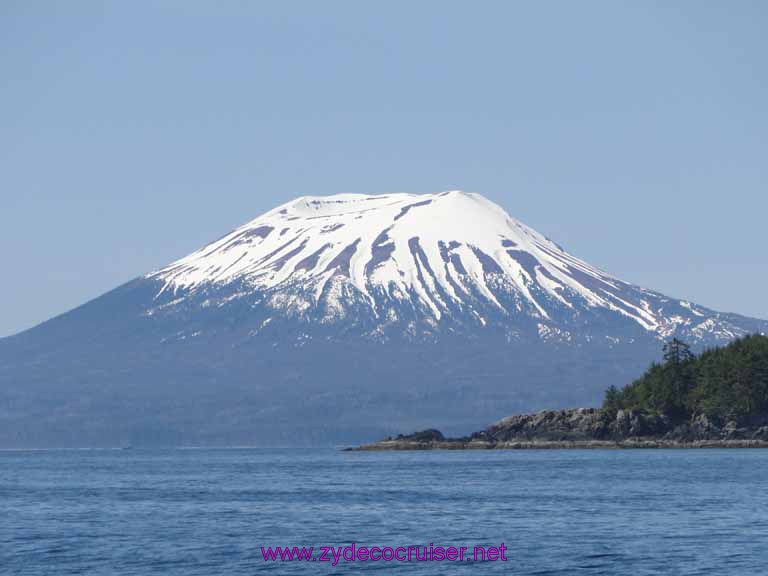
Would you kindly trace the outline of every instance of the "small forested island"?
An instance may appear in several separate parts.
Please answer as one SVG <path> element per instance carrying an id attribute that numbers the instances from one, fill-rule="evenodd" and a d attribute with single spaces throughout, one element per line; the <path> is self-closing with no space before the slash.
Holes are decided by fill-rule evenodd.
<path id="1" fill-rule="evenodd" d="M 695 356 L 684 342 L 675 339 L 665 344 L 663 361 L 652 365 L 640 378 L 623 388 L 610 387 L 606 392 L 602 408 L 582 408 L 548 411 L 510 416 L 495 423 L 486 429 L 461 438 L 446 438 L 440 431 L 432 429 L 386 439 L 346 450 L 360 451 L 375 450 L 572 448 L 649 448 L 768 447 L 768 336 L 751 335 L 737 339 L 725 347 L 710 349 Z"/>

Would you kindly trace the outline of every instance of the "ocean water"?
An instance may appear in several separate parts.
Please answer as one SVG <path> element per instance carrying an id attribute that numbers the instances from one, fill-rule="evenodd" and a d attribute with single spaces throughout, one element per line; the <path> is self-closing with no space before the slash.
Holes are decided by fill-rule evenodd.
<path id="1" fill-rule="evenodd" d="M 0 573 L 21 575 L 66 574 L 108 575 L 131 574 L 204 575 L 400 573 L 404 574 L 639 575 L 765 575 L 768 571 L 768 450 L 637 451 L 498 451 L 347 453 L 331 449 L 0 451 Z M 314 546 L 317 557 L 321 546 L 347 546 L 353 543 L 358 547 L 458 546 L 506 546 L 506 561 L 342 561 L 264 561 L 261 546 Z"/>

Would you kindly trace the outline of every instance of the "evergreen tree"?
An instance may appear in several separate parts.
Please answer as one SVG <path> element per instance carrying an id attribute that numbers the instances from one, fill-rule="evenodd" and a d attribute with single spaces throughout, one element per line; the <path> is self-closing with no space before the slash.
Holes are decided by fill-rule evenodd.
<path id="1" fill-rule="evenodd" d="M 684 363 L 692 359 L 694 356 L 690 350 L 690 346 L 686 343 L 676 338 L 674 338 L 663 346 L 663 357 L 666 363 L 676 365 Z"/>
<path id="2" fill-rule="evenodd" d="M 614 415 L 618 410 L 622 408 L 621 401 L 621 393 L 616 387 L 612 385 L 607 389 L 605 393 L 605 397 L 603 405 L 604 409 Z"/>

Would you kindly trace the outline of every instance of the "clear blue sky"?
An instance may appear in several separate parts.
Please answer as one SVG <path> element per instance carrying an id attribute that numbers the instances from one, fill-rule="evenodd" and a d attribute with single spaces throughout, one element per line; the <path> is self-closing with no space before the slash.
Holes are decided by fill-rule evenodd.
<path id="1" fill-rule="evenodd" d="M 696 1 L 314 2 L 36 2 L 3 0 L 0 4 L 0 233 L 3 255 L 0 303 L 0 336 L 22 330 L 185 254 L 277 204 L 303 194 L 425 192 L 456 188 L 482 193 L 579 256 L 627 280 L 718 309 L 768 317 L 766 234 L 768 203 L 768 1 Z"/>

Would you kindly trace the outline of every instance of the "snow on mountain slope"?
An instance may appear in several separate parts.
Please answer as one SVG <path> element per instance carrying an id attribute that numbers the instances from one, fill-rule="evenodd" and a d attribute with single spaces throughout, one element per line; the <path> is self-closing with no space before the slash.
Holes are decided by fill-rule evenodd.
<path id="1" fill-rule="evenodd" d="M 391 194 L 374 196 L 345 194 L 323 197 L 304 196 L 276 208 L 201 249 L 146 277 L 163 282 L 158 296 L 172 294 L 179 300 L 212 287 L 239 286 L 230 298 L 247 297 L 253 293 L 267 294 L 272 307 L 288 314 L 299 314 L 322 305 L 326 307 L 326 319 L 343 318 L 351 295 L 375 317 L 390 321 L 398 315 L 389 304 L 407 302 L 434 326 L 459 311 L 473 315 L 484 325 L 489 314 L 504 319 L 523 316 L 538 322 L 539 337 L 571 333 L 575 319 L 582 323 L 599 312 L 627 319 L 659 338 L 666 338 L 683 328 L 695 339 L 709 334 L 728 339 L 746 332 L 717 313 L 628 284 L 571 255 L 549 239 L 509 216 L 502 208 L 478 194 L 450 191 L 427 195 Z"/>

